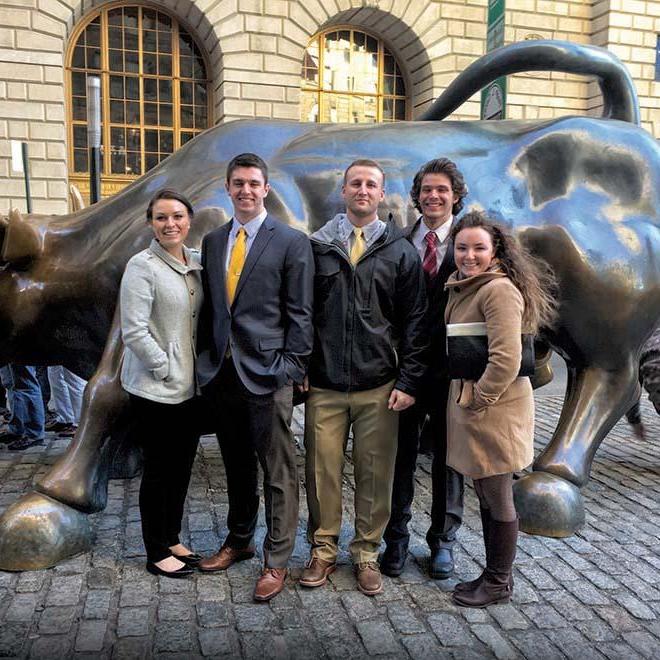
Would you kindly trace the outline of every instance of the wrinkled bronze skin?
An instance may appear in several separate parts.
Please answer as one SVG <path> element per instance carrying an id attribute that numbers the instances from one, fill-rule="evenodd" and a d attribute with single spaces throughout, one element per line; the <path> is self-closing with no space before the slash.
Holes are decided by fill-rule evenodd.
<path id="1" fill-rule="evenodd" d="M 660 225 L 656 211 L 660 206 L 660 152 L 653 137 L 637 127 L 638 112 L 631 80 L 619 61 L 599 49 L 560 42 L 527 42 L 495 51 L 465 70 L 423 118 L 440 119 L 495 76 L 531 68 L 584 72 L 600 77 L 607 119 L 573 117 L 544 121 L 464 122 L 423 121 L 374 126 L 323 125 L 267 121 L 237 121 L 208 130 L 121 193 L 86 210 L 62 217 L 13 217 L 4 227 L 0 281 L 0 361 L 63 365 L 90 379 L 80 427 L 69 449 L 35 487 L 51 505 L 64 534 L 78 540 L 65 549 L 44 548 L 40 560 L 43 567 L 90 546 L 75 515 L 67 515 L 68 509 L 88 513 L 104 508 L 111 465 L 121 472 L 128 456 L 115 438 L 127 422 L 126 399 L 117 380 L 122 348 L 114 313 L 120 278 L 128 258 L 147 245 L 151 234 L 143 219 L 147 202 L 155 190 L 168 185 L 184 192 L 198 210 L 188 244 L 198 245 L 203 234 L 231 216 L 231 204 L 223 186 L 226 163 L 239 151 L 256 151 L 269 163 L 271 188 L 266 207 L 286 222 L 312 232 L 343 207 L 340 192 L 344 167 L 358 156 L 377 159 L 387 172 L 383 213 L 390 211 L 398 222 L 406 225 L 416 217 L 407 197 L 410 184 L 419 165 L 433 157 L 446 156 L 457 162 L 469 186 L 468 208 L 480 208 L 513 225 L 522 241 L 551 265 L 559 279 L 560 318 L 556 328 L 543 334 L 542 341 L 560 353 L 567 362 L 569 379 L 563 411 L 552 440 L 535 462 L 534 472 L 516 483 L 516 499 L 524 530 L 557 537 L 573 533 L 585 520 L 579 488 L 587 482 L 592 460 L 601 441 L 634 400 L 637 392 L 637 357 L 660 316 Z M 10 534 L 12 542 L 0 547 L 0 569 L 17 570 L 31 569 L 15 549 L 34 539 L 34 502 L 29 495 L 13 505 L 0 520 L 0 536 Z M 551 377 L 544 354 L 535 381 L 540 385 Z"/>

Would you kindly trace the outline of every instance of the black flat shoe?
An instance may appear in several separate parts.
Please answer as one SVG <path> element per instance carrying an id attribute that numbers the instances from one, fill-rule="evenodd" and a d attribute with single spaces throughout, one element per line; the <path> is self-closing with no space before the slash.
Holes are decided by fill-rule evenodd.
<path id="1" fill-rule="evenodd" d="M 174 557 L 188 566 L 195 567 L 198 565 L 202 558 L 202 556 L 196 553 L 191 553 L 187 555 L 181 555 L 173 554 Z"/>
<path id="2" fill-rule="evenodd" d="M 146 562 L 146 568 L 148 572 L 154 575 L 158 575 L 171 578 L 184 578 L 190 576 L 194 571 L 189 565 L 185 565 L 173 571 L 167 571 L 160 568 L 153 562 Z"/>

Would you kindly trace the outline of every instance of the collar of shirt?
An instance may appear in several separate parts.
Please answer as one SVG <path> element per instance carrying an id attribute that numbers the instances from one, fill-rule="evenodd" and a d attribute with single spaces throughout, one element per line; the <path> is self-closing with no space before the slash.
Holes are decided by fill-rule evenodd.
<path id="1" fill-rule="evenodd" d="M 367 246 L 373 244 L 382 234 L 385 230 L 386 226 L 384 222 L 377 218 L 368 224 L 362 227 L 364 237 Z M 353 235 L 354 226 L 345 214 L 342 214 L 339 226 L 339 238 L 346 246 Z"/>
<path id="2" fill-rule="evenodd" d="M 232 227 L 230 231 L 230 237 L 234 241 L 240 228 L 243 227 L 246 231 L 248 240 L 253 239 L 256 235 L 267 216 L 267 211 L 265 208 L 260 214 L 243 225 L 234 217 L 232 219 Z"/>
<path id="3" fill-rule="evenodd" d="M 429 231 L 434 231 L 438 239 L 438 246 L 443 245 L 448 239 L 454 217 L 450 216 L 448 220 L 439 227 L 434 230 L 430 230 L 424 222 L 422 217 L 420 218 L 419 223 L 413 237 L 413 243 L 418 250 L 425 250 L 427 245 L 425 237 Z"/>

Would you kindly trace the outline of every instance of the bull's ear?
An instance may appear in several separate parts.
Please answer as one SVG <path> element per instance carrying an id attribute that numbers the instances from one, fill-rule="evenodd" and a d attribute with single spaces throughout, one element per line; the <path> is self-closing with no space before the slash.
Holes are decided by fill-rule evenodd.
<path id="1" fill-rule="evenodd" d="M 1 257 L 2 261 L 10 263 L 29 260 L 38 257 L 41 253 L 41 241 L 38 232 L 29 224 L 24 221 L 21 214 L 17 209 L 12 209 L 9 214 L 7 225 L 5 229 Z"/>
<path id="2" fill-rule="evenodd" d="M 73 183 L 69 187 L 69 203 L 71 212 L 76 212 L 81 210 L 85 208 L 85 204 L 79 189 Z"/>

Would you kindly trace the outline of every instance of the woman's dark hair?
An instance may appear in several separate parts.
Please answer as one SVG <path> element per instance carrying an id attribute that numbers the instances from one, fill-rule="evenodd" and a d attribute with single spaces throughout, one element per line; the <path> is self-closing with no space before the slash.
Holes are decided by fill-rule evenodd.
<path id="1" fill-rule="evenodd" d="M 174 190 L 165 188 L 156 192 L 149 202 L 146 213 L 147 221 L 151 222 L 153 218 L 153 206 L 158 200 L 165 199 L 176 200 L 185 206 L 188 212 L 190 219 L 192 220 L 194 213 L 191 202 L 182 194 Z"/>
<path id="2" fill-rule="evenodd" d="M 522 322 L 525 330 L 536 333 L 540 327 L 552 328 L 557 315 L 557 282 L 547 263 L 526 250 L 508 228 L 491 219 L 484 213 L 477 211 L 470 211 L 459 220 L 451 231 L 452 242 L 462 230 L 470 228 L 481 228 L 490 235 L 498 264 L 521 293 L 525 304 Z"/>
<path id="3" fill-rule="evenodd" d="M 440 158 L 429 161 L 422 166 L 415 176 L 411 187 L 410 194 L 414 206 L 421 214 L 422 210 L 419 201 L 419 197 L 424 176 L 431 174 L 443 174 L 449 178 L 452 190 L 456 199 L 452 208 L 452 213 L 455 217 L 462 210 L 464 205 L 463 201 L 468 192 L 463 176 L 457 167 L 455 163 L 447 158 Z"/>

